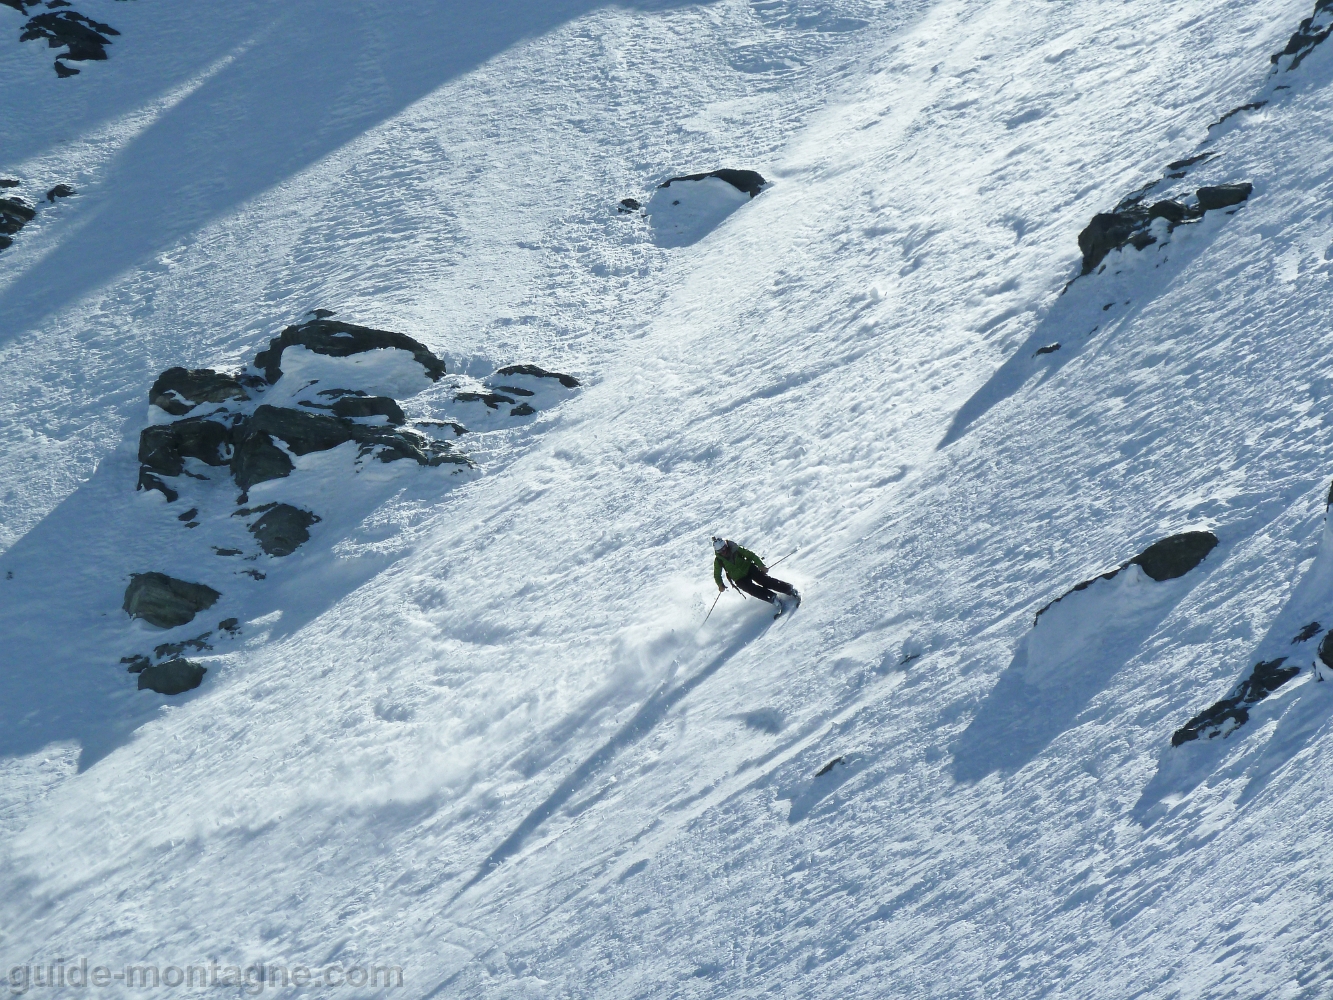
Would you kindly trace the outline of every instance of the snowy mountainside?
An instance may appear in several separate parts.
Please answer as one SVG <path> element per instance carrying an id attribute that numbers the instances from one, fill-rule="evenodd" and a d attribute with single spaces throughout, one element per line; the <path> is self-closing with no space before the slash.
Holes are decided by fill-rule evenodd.
<path id="1" fill-rule="evenodd" d="M 1326 747 L 1333 690 L 1314 667 L 1333 609 L 1326 543 L 1330 384 L 1324 372 L 1333 256 L 1326 3 L 835 3 L 499 6 L 492 15 L 408 2 L 376 19 L 338 3 L 203 11 L 83 0 L 80 9 L 120 30 L 101 60 L 61 79 L 31 41 L 0 50 L 0 70 L 28 95 L 6 129 L 2 173 L 25 197 L 63 181 L 79 193 L 43 204 L 0 257 L 4 352 L 4 703 L 0 951 L 6 970 L 82 957 L 113 965 L 401 965 L 410 996 L 1323 996 L 1329 983 Z M 369 486 L 334 452 L 280 480 L 326 519 L 246 597 L 216 577 L 240 634 L 196 657 L 209 673 L 183 696 L 139 691 L 117 658 L 167 636 L 120 610 L 131 572 L 219 572 L 160 492 L 134 490 L 150 385 L 171 366 L 241 370 L 270 339 L 315 308 L 419 340 L 461 381 L 522 361 L 577 375 L 582 386 L 516 423 L 423 386 L 418 418 L 461 420 L 475 469 L 450 486 L 416 463 L 380 463 Z M 803 590 L 804 606 L 785 622 L 729 593 L 711 614 L 709 535 L 750 543 Z M 726 195 L 707 233 L 677 241 L 652 214 L 662 180 L 724 166 L 756 170 L 769 182 L 755 198 Z M 1172 734 L 1277 657 L 1300 668 L 1229 729 L 1172 747 Z M 1080 232 L 1120 211 L 1151 237 L 1112 248 L 1085 274 Z M 1218 541 L 1178 576 L 1148 571 L 1151 545 L 1191 531 Z M 1239 184 L 1247 197 L 1205 212 L 1200 189 Z M 231 487 L 208 494 L 230 524 Z"/>

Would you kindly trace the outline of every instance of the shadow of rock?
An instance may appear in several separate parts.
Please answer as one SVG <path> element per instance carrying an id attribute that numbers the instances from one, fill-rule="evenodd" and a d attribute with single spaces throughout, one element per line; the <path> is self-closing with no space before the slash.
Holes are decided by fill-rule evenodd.
<path id="1" fill-rule="evenodd" d="M 78 229 L 8 286 L 0 300 L 5 335 L 15 335 L 215 219 L 306 168 L 423 97 L 527 37 L 537 36 L 605 5 L 603 0 L 498 0 L 489 4 L 441 4 L 425 0 L 369 5 L 343 0 L 297 0 L 290 4 L 253 7 L 248 39 L 240 38 L 229 61 L 161 115 L 117 153 L 96 191 L 87 190 Z M 625 7 L 653 10 L 705 4 L 710 0 L 628 0 Z"/>
<path id="2" fill-rule="evenodd" d="M 1158 543 L 1114 572 L 1088 581 L 1044 609 L 1029 632 L 1020 642 L 1012 660 L 971 723 L 953 747 L 955 781 L 974 782 L 997 770 L 1010 775 L 1029 763 L 1062 733 L 1071 727 L 1091 701 L 1135 654 L 1201 576 L 1195 573 L 1159 582 L 1145 571 L 1141 561 L 1164 543 Z"/>

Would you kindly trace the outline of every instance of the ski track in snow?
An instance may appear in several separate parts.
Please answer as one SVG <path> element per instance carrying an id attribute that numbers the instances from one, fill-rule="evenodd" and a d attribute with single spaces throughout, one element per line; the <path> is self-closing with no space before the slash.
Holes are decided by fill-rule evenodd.
<path id="1" fill-rule="evenodd" d="M 0 168 L 29 200 L 59 181 L 80 192 L 42 210 L 0 256 L 0 620 L 6 724 L 0 738 L 0 969 L 81 955 L 105 964 L 401 964 L 408 996 L 1324 997 L 1333 978 L 1327 854 L 1330 687 L 1303 670 L 1229 736 L 1170 749 L 1170 734 L 1272 654 L 1308 667 L 1314 650 L 1289 641 L 1311 619 L 1333 625 L 1324 522 L 1333 428 L 1329 377 L 1333 42 L 1276 79 L 1268 68 L 1310 3 L 767 0 L 763 2 L 451 5 L 239 2 L 209 9 L 85 0 L 81 9 L 118 27 L 108 60 L 58 81 L 38 43 L 0 44 L 0 74 L 23 98 L 0 128 Z M 481 471 L 461 482 L 398 462 L 361 481 L 333 455 L 278 483 L 328 520 L 264 581 L 218 587 L 243 615 L 241 639 L 207 653 L 204 686 L 176 700 L 139 692 L 116 661 L 162 636 L 119 612 L 127 573 L 155 568 L 215 575 L 233 490 L 219 486 L 215 515 L 192 534 L 157 497 L 132 491 L 149 384 L 171 365 L 234 367 L 315 306 L 422 340 L 465 376 L 524 361 L 579 374 L 585 388 L 528 423 L 462 438 Z M 1248 180 L 1253 197 L 1079 279 L 1077 235 L 1090 219 L 1201 148 L 1221 154 L 1192 168 L 1180 188 Z M 721 166 L 757 169 L 773 184 L 691 246 L 658 247 L 650 221 L 614 208 L 669 176 Z M 1061 605 L 1059 642 L 1032 660 L 1034 611 L 1169 533 L 1211 529 L 1221 543 L 1190 575 L 1159 585 L 1126 573 Z M 729 593 L 713 612 L 708 537 L 718 532 L 755 546 L 803 591 L 803 608 L 786 622 Z M 1269 105 L 1207 126 L 1264 95 Z"/>

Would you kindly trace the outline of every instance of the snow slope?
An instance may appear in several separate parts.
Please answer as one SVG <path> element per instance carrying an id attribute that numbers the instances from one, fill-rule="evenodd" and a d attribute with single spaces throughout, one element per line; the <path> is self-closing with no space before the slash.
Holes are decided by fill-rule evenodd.
<path id="1" fill-rule="evenodd" d="M 5 968 L 58 962 L 403 967 L 402 989 L 268 987 L 281 995 L 562 996 L 1323 997 L 1333 975 L 1325 841 L 1329 700 L 1297 631 L 1333 615 L 1324 525 L 1333 384 L 1328 381 L 1332 44 L 1270 76 L 1270 62 L 1312 6 L 1187 0 L 680 3 L 355 6 L 329 0 L 199 9 L 86 0 L 121 32 L 105 61 L 59 81 L 36 44 L 0 46 L 0 75 L 25 96 L 3 126 L 1 170 L 27 197 L 65 181 L 80 194 L 43 208 L 0 259 L 3 518 L 0 957 Z M 336 464 L 295 474 L 325 530 L 262 581 L 218 583 L 243 623 L 240 638 L 206 653 L 204 686 L 176 699 L 137 691 L 116 661 L 161 635 L 119 611 L 129 572 L 230 573 L 157 495 L 132 491 L 150 382 L 170 365 L 238 367 L 281 328 L 315 307 L 419 338 L 465 376 L 524 361 L 578 374 L 585 386 L 528 422 L 478 430 L 466 483 L 396 466 L 371 485 Z M 1253 195 L 1078 279 L 1082 227 L 1182 159 L 1215 150 L 1152 196 L 1243 180 Z M 720 166 L 758 169 L 772 185 L 683 247 L 616 203 L 673 176 Z M 725 595 L 711 617 L 710 534 L 755 546 L 806 596 L 790 621 Z M 1263 661 L 1288 649 L 1303 669 L 1228 736 L 1170 747 L 1171 734 Z M 1221 544 L 1183 578 L 1155 584 L 1134 568 L 1060 602 L 1059 642 L 1045 641 L 1034 612 L 1164 536 L 1210 529 Z"/>

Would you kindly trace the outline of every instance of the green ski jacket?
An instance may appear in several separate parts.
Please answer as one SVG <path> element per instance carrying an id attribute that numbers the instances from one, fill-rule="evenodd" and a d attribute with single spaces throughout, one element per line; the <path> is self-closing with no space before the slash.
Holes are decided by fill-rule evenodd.
<path id="1" fill-rule="evenodd" d="M 725 558 L 721 554 L 715 555 L 714 570 L 714 579 L 719 589 L 724 589 L 722 578 L 724 570 L 730 580 L 737 581 L 742 580 L 749 576 L 754 568 L 764 573 L 766 568 L 761 559 L 752 551 L 733 543 L 729 556 Z"/>

